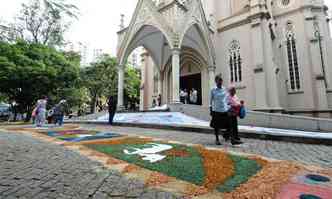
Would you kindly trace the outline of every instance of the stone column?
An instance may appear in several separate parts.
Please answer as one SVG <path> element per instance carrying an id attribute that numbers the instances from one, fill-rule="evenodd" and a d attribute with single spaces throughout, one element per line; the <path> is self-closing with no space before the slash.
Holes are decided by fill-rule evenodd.
<path id="1" fill-rule="evenodd" d="M 180 98 L 179 94 L 180 90 L 180 49 L 176 48 L 174 49 L 172 49 L 172 89 L 173 87 L 172 94 L 172 103 L 178 103 L 180 102 Z"/>
<path id="2" fill-rule="evenodd" d="M 267 96 L 268 104 L 270 109 L 281 110 L 279 95 L 279 91 L 277 79 L 277 74 L 276 72 L 277 68 L 274 62 L 273 53 L 272 43 L 270 33 L 268 20 L 266 19 L 261 20 L 263 35 L 263 46 L 264 52 L 263 50 L 264 60 L 264 66 L 266 78 L 265 77 L 266 82 Z"/>
<path id="3" fill-rule="evenodd" d="M 163 77 L 164 79 L 163 74 L 160 70 L 159 72 L 158 85 L 158 95 L 161 95 L 161 103 L 163 103 Z"/>
<path id="4" fill-rule="evenodd" d="M 264 109 L 264 110 L 268 109 L 267 94 L 267 89 L 265 75 L 264 60 L 263 39 L 263 32 L 261 28 L 261 19 L 257 17 L 252 20 L 251 27 L 251 38 L 253 47 L 251 48 L 256 49 L 251 52 L 251 56 L 255 58 L 253 59 L 254 81 L 254 88 L 253 95 L 255 95 L 255 104 L 254 109 Z"/>
<path id="5" fill-rule="evenodd" d="M 210 66 L 208 67 L 209 83 L 209 91 L 211 91 L 215 86 L 215 71 L 216 67 L 214 66 Z"/>
<path id="6" fill-rule="evenodd" d="M 119 110 L 120 110 L 124 108 L 124 66 L 120 66 L 122 65 L 118 66 L 118 103 L 117 105 Z"/>

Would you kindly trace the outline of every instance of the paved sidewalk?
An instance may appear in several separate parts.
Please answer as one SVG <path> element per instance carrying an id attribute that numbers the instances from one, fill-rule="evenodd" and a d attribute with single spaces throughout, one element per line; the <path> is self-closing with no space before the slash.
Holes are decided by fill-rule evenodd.
<path id="1" fill-rule="evenodd" d="M 243 145 L 238 147 L 234 147 L 229 144 L 225 144 L 220 147 L 230 151 L 241 152 L 260 155 L 274 159 L 295 161 L 310 165 L 314 165 L 326 168 L 332 168 L 332 146 L 320 145 L 314 145 L 297 143 L 274 141 L 250 139 L 242 139 L 246 143 Z M 176 141 L 185 142 L 183 143 L 201 144 L 208 147 L 219 147 L 214 144 L 215 139 L 214 135 L 178 131 L 166 130 L 149 129 L 126 127 L 110 127 L 103 125 L 81 125 L 87 128 L 95 129 L 96 128 L 115 132 L 120 134 L 124 134 L 146 136 Z"/>
<path id="2" fill-rule="evenodd" d="M 61 146 L 50 143 L 44 142 L 32 137 L 18 133 L 6 133 L 0 132 L 0 199 L 10 198 L 43 199 L 75 199 L 94 198 L 98 199 L 109 198 L 115 199 L 119 198 L 145 198 L 143 199 L 178 198 L 170 193 L 163 192 L 156 190 L 146 188 L 142 182 L 135 180 L 125 178 L 118 173 L 104 168 L 101 164 L 93 161 Z"/>

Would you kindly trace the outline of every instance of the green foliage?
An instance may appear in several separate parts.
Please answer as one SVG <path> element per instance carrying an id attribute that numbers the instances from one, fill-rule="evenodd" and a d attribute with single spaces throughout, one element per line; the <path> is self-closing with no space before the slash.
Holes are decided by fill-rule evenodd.
<path id="1" fill-rule="evenodd" d="M 42 95 L 57 96 L 63 91 L 73 90 L 78 85 L 79 73 L 79 67 L 76 62 L 68 58 L 66 54 L 43 45 L 34 43 L 30 44 L 23 41 L 20 41 L 13 44 L 11 44 L 4 42 L 0 42 L 0 92 L 6 96 L 10 102 L 16 102 L 18 113 L 24 113 L 31 112 L 32 107 L 38 98 L 39 99 Z"/>
<path id="2" fill-rule="evenodd" d="M 66 3 L 65 0 L 31 0 L 28 4 L 24 3 L 22 4 L 22 8 L 14 23 L 10 24 L 0 24 L 0 40 L 8 41 L 13 42 L 19 39 L 24 40 L 30 42 L 42 44 L 50 46 L 62 46 L 64 43 L 64 34 L 68 28 L 70 24 L 70 20 L 73 18 L 77 18 L 78 12 L 78 8 L 74 5 Z"/>
<path id="3" fill-rule="evenodd" d="M 125 101 L 129 104 L 139 102 L 140 90 L 140 82 L 141 84 L 140 72 L 138 69 L 128 66 L 127 68 L 126 66 L 125 77 Z"/>
<path id="4" fill-rule="evenodd" d="M 220 192 L 230 192 L 237 188 L 240 185 L 248 181 L 250 177 L 251 177 L 256 174 L 260 169 L 261 171 L 261 166 L 254 160 L 250 160 L 246 158 L 240 156 L 230 155 L 230 157 L 234 163 L 235 165 L 235 172 L 234 176 L 230 177 L 225 183 L 217 188 Z"/>
<path id="5" fill-rule="evenodd" d="M 108 97 L 117 93 L 117 67 L 116 69 L 117 64 L 116 59 L 107 55 L 103 55 L 98 61 L 93 63 L 88 67 L 82 69 L 81 74 L 82 83 L 84 87 L 88 90 L 91 100 L 91 112 L 95 112 L 95 108 L 98 98 L 104 96 Z"/>
<path id="6" fill-rule="evenodd" d="M 120 159 L 129 163 L 135 164 L 141 167 L 155 171 L 157 171 L 169 176 L 175 177 L 179 179 L 193 183 L 197 185 L 203 185 L 205 175 L 203 166 L 203 162 L 202 158 L 199 153 L 195 148 L 181 145 L 171 144 L 173 148 L 186 151 L 190 155 L 187 157 L 180 157 L 168 156 L 164 159 L 160 161 L 155 163 L 151 163 L 147 161 L 142 160 L 138 155 L 130 155 L 124 154 L 123 150 L 133 148 L 141 148 L 147 145 L 138 144 L 134 145 L 122 144 L 124 145 L 88 145 L 88 147 L 92 148 L 100 152 L 112 155 L 114 157 Z"/>

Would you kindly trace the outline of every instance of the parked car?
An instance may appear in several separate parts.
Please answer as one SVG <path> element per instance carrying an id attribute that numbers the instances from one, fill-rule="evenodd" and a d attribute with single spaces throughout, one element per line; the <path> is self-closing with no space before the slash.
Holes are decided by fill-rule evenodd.
<path id="1" fill-rule="evenodd" d="M 0 121 L 8 121 L 8 120 L 10 116 L 10 106 L 7 104 L 0 104 Z"/>

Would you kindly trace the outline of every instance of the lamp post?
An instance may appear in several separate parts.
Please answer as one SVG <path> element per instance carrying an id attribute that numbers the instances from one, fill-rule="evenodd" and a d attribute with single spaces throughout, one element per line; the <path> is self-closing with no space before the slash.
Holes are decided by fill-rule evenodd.
<path id="1" fill-rule="evenodd" d="M 319 47 L 320 57 L 321 59 L 321 63 L 323 75 L 325 85 L 326 89 L 328 87 L 326 78 L 325 65 L 323 52 L 322 45 L 322 38 L 323 38 L 320 31 L 319 26 L 316 15 L 314 18 L 314 37 L 317 39 Z"/>

